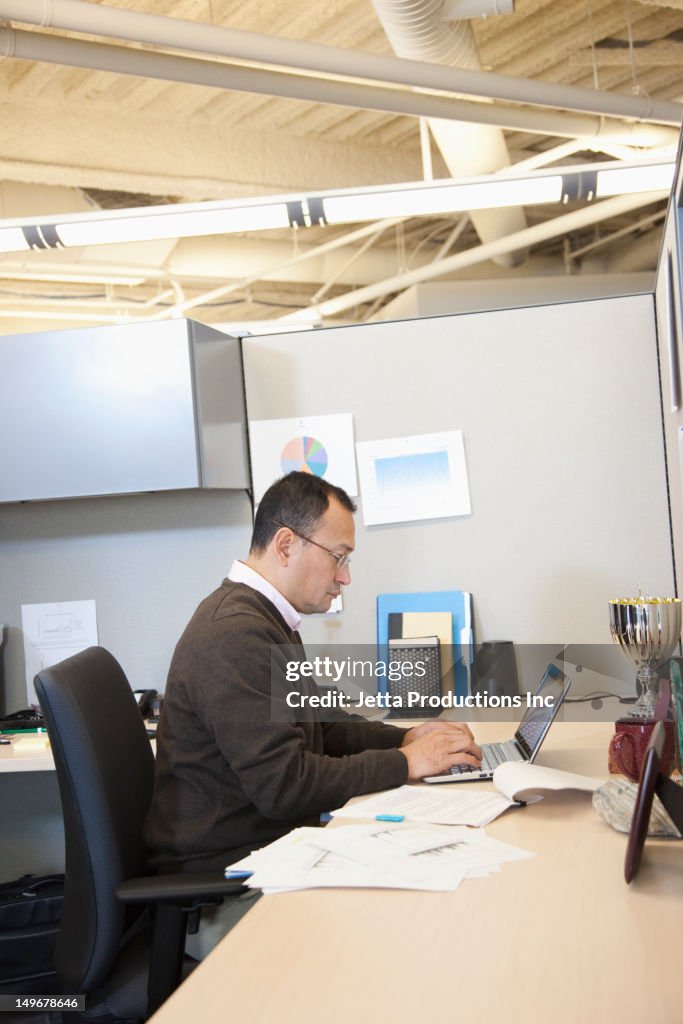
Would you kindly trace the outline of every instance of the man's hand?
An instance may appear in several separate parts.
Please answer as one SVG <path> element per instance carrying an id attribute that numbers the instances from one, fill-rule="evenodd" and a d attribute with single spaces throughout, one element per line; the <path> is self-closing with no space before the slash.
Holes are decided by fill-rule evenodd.
<path id="1" fill-rule="evenodd" d="M 425 735 L 431 732 L 438 731 L 454 731 L 467 736 L 471 739 L 475 739 L 468 725 L 461 723 L 450 722 L 442 720 L 432 720 L 410 729 L 405 735 L 401 746 L 404 747 Z"/>
<path id="2" fill-rule="evenodd" d="M 453 764 L 468 764 L 478 768 L 481 761 L 481 750 L 475 742 L 469 729 L 456 723 L 434 722 L 410 730 L 406 735 L 400 749 L 408 762 L 408 776 L 411 781 L 416 781 L 426 776 L 438 774 L 447 771 Z"/>

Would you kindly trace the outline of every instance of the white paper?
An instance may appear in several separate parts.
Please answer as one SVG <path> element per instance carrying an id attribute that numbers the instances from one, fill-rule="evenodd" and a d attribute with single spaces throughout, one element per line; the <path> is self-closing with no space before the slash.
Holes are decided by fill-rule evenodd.
<path id="1" fill-rule="evenodd" d="M 49 667 L 89 647 L 98 643 L 96 616 L 96 604 L 94 600 L 21 605 L 28 705 L 38 704 L 33 682 L 35 675 L 44 668 Z"/>
<path id="2" fill-rule="evenodd" d="M 487 791 L 464 791 L 459 786 L 456 791 L 441 786 L 432 788 L 405 785 L 399 788 L 376 794 L 366 799 L 331 812 L 334 817 L 351 818 L 374 818 L 379 814 L 402 815 L 406 821 L 430 822 L 435 824 L 481 826 L 487 824 L 509 808 L 515 805 L 514 801 L 500 794 Z"/>
<path id="3" fill-rule="evenodd" d="M 495 769 L 492 780 L 498 792 L 486 790 L 464 790 L 460 784 L 431 787 L 407 785 L 376 794 L 332 812 L 334 817 L 358 819 L 363 818 L 375 819 L 377 815 L 401 815 L 406 821 L 425 822 L 448 825 L 484 826 L 521 800 L 530 804 L 543 798 L 537 792 L 570 789 L 592 792 L 603 784 L 604 780 L 544 767 L 526 762 L 506 762 Z"/>
<path id="4" fill-rule="evenodd" d="M 354 453 L 353 422 L 351 413 L 304 417 L 250 421 L 249 430 L 254 499 L 258 504 L 269 485 L 292 469 L 310 472 L 345 490 L 351 496 L 357 496 L 358 490 Z"/>
<path id="5" fill-rule="evenodd" d="M 467 838 L 466 830 L 452 827 L 417 823 L 409 824 L 374 823 L 373 825 L 358 825 L 344 828 L 322 829 L 309 841 L 320 849 L 335 853 L 368 866 L 384 866 L 393 860 L 410 857 L 463 841 Z"/>
<path id="6" fill-rule="evenodd" d="M 460 430 L 358 443 L 356 447 L 362 500 L 362 512 L 365 525 L 372 525 L 465 515 L 470 514 L 471 508 L 463 437 Z"/>
<path id="7" fill-rule="evenodd" d="M 455 891 L 464 878 L 481 878 L 501 869 L 502 864 L 529 857 L 533 854 L 490 838 L 483 830 L 454 827 L 374 823 L 370 825 L 350 825 L 332 829 L 297 829 L 225 870 L 227 875 L 241 871 L 252 871 L 246 885 L 271 893 L 311 888 L 332 887 L 419 889 L 433 891 Z"/>
<path id="8" fill-rule="evenodd" d="M 529 794 L 539 790 L 554 791 L 569 789 L 592 792 L 604 783 L 604 779 L 600 779 L 563 771 L 525 762 L 505 762 L 496 768 L 493 775 L 493 783 L 500 792 L 511 799 L 520 798 L 530 803 L 534 798 L 529 799 Z"/>
<path id="9" fill-rule="evenodd" d="M 420 866 L 409 863 L 410 858 L 387 858 L 381 863 L 366 864 L 306 843 L 285 852 L 280 846 L 277 856 L 260 856 L 251 862 L 253 873 L 246 883 L 249 887 L 262 889 L 266 892 L 328 887 L 425 889 L 435 891 L 455 891 L 465 874 L 465 868 L 430 870 L 429 865 Z"/>

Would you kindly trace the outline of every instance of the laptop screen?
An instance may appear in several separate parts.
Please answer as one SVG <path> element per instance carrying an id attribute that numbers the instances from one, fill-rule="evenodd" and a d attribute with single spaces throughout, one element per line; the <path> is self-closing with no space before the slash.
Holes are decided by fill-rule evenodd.
<path id="1" fill-rule="evenodd" d="M 564 698 L 569 687 L 569 680 L 561 670 L 551 663 L 546 671 L 536 691 L 535 698 L 543 697 L 548 700 L 548 706 L 544 705 L 539 707 L 529 706 L 515 734 L 515 739 L 528 758 L 532 760 L 552 722 Z"/>

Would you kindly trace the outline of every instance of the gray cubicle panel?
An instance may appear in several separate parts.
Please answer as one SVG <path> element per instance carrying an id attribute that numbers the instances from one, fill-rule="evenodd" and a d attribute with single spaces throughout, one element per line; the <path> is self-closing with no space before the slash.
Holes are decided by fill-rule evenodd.
<path id="1" fill-rule="evenodd" d="M 133 687 L 163 690 L 174 646 L 199 601 L 221 582 L 234 558 L 245 556 L 251 532 L 251 506 L 245 491 L 193 490 L 4 505 L 0 506 L 0 616 L 6 624 L 7 643 L 3 652 L 4 683 L 0 697 L 0 707 L 10 712 L 26 705 L 21 604 L 95 599 L 99 641 L 119 659 Z"/>
<path id="2" fill-rule="evenodd" d="M 662 409 L 667 455 L 672 529 L 675 558 L 679 587 L 683 566 L 683 304 L 681 297 L 682 263 L 678 220 L 683 216 L 683 171 L 679 165 L 677 181 L 670 201 L 664 231 L 656 284 L 656 307 L 662 394 Z"/>
<path id="3" fill-rule="evenodd" d="M 194 490 L 0 506 L 0 617 L 5 622 L 7 638 L 0 677 L 0 708 L 10 712 L 26 705 L 21 604 L 95 598 L 99 641 L 119 659 L 133 687 L 163 689 L 174 646 L 198 602 L 220 583 L 234 557 L 244 557 L 251 532 L 251 508 L 246 492 Z M 0 798 L 10 829 L 0 836 L 0 882 L 29 871 L 39 874 L 63 870 L 63 828 L 55 772 L 0 773 Z"/>
<path id="4" fill-rule="evenodd" d="M 459 589 L 473 592 L 476 640 L 511 639 L 518 643 L 610 643 L 607 600 L 616 595 L 634 595 L 639 585 L 653 593 L 671 593 L 674 586 L 660 407 L 653 295 L 640 295 L 245 339 L 243 347 L 249 420 L 353 412 L 356 442 L 458 429 L 463 431 L 473 512 L 462 517 L 363 528 L 360 509 L 351 586 L 345 594 L 341 616 L 318 616 L 304 625 L 308 642 L 374 642 L 377 592 Z"/>

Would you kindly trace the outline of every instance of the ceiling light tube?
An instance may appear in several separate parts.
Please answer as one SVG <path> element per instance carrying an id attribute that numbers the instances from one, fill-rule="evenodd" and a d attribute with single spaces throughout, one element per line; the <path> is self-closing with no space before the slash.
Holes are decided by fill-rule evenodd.
<path id="1" fill-rule="evenodd" d="M 0 252 L 35 250 L 49 251 L 66 247 L 90 246 L 275 229 L 380 220 L 425 215 L 445 215 L 472 210 L 559 202 L 635 192 L 669 191 L 673 179 L 674 163 L 650 163 L 638 166 L 616 166 L 609 164 L 577 165 L 559 168 L 553 173 L 530 171 L 522 177 L 515 177 L 513 167 L 508 174 L 457 181 L 451 180 L 432 183 L 411 183 L 299 195 L 279 195 L 246 200 L 216 201 L 79 214 L 47 216 L 29 224 L 19 220 L 0 221 Z"/>
<path id="2" fill-rule="evenodd" d="M 323 204 L 325 218 L 330 224 L 401 216 L 432 215 L 500 207 L 559 202 L 562 196 L 562 176 L 558 174 L 536 178 L 465 184 L 372 192 L 355 195 L 342 195 L 325 198 Z"/>
<path id="3" fill-rule="evenodd" d="M 56 224 L 56 231 L 62 244 L 67 247 L 108 243 L 132 242 L 168 238 L 231 233 L 289 227 L 290 219 L 286 202 L 267 205 L 257 205 L 188 213 L 164 212 L 152 216 L 141 215 Z"/>
<path id="4" fill-rule="evenodd" d="M 616 168 L 597 171 L 597 179 L 596 196 L 601 197 L 655 191 L 670 191 L 673 182 L 674 164 L 670 162 L 661 164 L 654 164 L 649 166 Z"/>
<path id="5" fill-rule="evenodd" d="M 30 249 L 22 228 L 18 227 L 0 229 L 0 252 L 12 252 Z"/>

